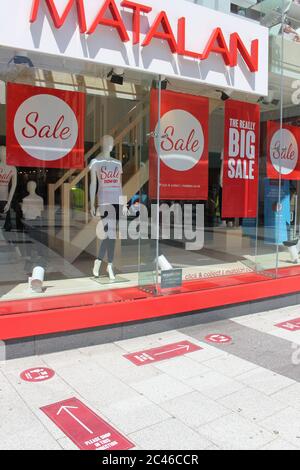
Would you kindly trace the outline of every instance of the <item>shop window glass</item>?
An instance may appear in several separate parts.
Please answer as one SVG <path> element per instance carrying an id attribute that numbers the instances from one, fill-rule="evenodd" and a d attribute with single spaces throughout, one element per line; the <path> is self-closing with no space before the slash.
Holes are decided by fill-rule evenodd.
<path id="1" fill-rule="evenodd" d="M 155 283 L 155 248 L 149 239 L 143 241 L 132 233 L 139 216 L 139 204 L 149 205 L 149 168 L 148 153 L 149 131 L 149 99 L 153 78 L 149 76 L 130 77 L 122 71 L 113 71 L 90 66 L 80 73 L 71 65 L 61 70 L 58 64 L 53 64 L 53 70 L 37 67 L 38 57 L 19 56 L 3 58 L 1 69 L 0 196 L 0 260 L 1 266 L 0 299 L 4 301 L 94 293 L 98 293 L 97 303 L 145 296 Z M 79 91 L 84 99 L 76 112 L 68 104 L 60 114 L 59 106 L 66 92 L 70 102 Z M 72 153 L 65 157 L 64 146 L 73 130 L 73 124 L 79 138 L 71 143 Z M 7 124 L 8 112 L 18 114 L 12 127 Z M 22 108 L 25 89 L 31 99 Z M 139 284 L 148 286 L 144 291 L 139 288 Z M 90 303 L 87 296 L 80 301 Z M 56 145 L 61 138 L 62 146 Z M 57 114 L 57 121 L 51 118 Z M 79 133 L 83 136 L 80 144 Z"/>

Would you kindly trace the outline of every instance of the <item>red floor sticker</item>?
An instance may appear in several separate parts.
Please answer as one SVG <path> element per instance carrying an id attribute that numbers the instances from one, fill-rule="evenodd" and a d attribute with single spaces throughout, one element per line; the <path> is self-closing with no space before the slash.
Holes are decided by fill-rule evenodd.
<path id="1" fill-rule="evenodd" d="M 42 381 L 50 380 L 55 374 L 54 370 L 47 368 L 38 367 L 26 370 L 20 374 L 20 378 L 25 381 L 30 382 L 44 382 Z"/>
<path id="2" fill-rule="evenodd" d="M 142 351 L 125 355 L 123 356 L 134 364 L 138 366 L 146 365 L 152 363 L 161 361 L 194 352 L 204 349 L 188 341 L 184 341 L 160 347 Z"/>
<path id="3" fill-rule="evenodd" d="M 232 341 L 232 338 L 229 336 L 221 334 L 211 334 L 204 339 L 207 341 L 213 343 L 220 344 L 224 344 L 228 343 Z"/>
<path id="4" fill-rule="evenodd" d="M 75 397 L 70 399 L 40 408 L 81 450 L 127 450 L 135 447 L 134 445 L 79 400 Z M 101 390 L 98 391 L 101 395 Z"/>
<path id="5" fill-rule="evenodd" d="M 299 331 L 300 329 L 300 318 L 293 320 L 284 322 L 276 325 L 275 326 L 279 328 L 294 332 L 295 331 Z"/>

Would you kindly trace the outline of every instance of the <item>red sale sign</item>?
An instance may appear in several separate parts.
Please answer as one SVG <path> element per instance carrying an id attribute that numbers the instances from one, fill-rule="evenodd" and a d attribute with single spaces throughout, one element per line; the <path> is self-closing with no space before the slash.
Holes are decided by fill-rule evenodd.
<path id="1" fill-rule="evenodd" d="M 81 93 L 36 87 L 9 83 L 7 87 L 7 161 L 8 165 L 27 167 L 70 168 L 84 168 L 84 130 L 85 108 L 85 95 Z"/>
<path id="2" fill-rule="evenodd" d="M 271 179 L 300 180 L 300 161 L 299 156 L 300 134 L 300 129 L 297 127 L 283 124 L 282 128 L 279 122 L 268 121 L 267 126 L 267 146 L 268 150 L 267 155 L 267 176 Z"/>
<path id="3" fill-rule="evenodd" d="M 222 218 L 255 218 L 257 215 L 258 193 L 259 165 L 260 113 L 259 105 L 230 100 L 225 103 L 225 123 L 223 185 Z"/>
<path id="4" fill-rule="evenodd" d="M 152 89 L 151 94 L 151 114 L 150 121 L 152 137 L 150 145 L 150 196 L 153 200 L 158 198 L 157 188 L 158 174 L 158 160 L 160 164 L 160 200 L 206 200 L 208 196 L 208 137 L 209 103 L 207 98 L 167 91 L 162 91 L 161 102 L 161 118 L 160 127 L 161 139 L 159 139 L 158 108 L 159 99 L 158 90 Z"/>

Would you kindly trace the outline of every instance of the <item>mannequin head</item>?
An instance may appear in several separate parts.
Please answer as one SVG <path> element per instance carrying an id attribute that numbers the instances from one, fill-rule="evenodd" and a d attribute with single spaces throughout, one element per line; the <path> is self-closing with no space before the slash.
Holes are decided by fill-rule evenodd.
<path id="1" fill-rule="evenodd" d="M 27 185 L 27 191 L 28 191 L 30 195 L 35 194 L 36 192 L 37 185 L 35 181 L 29 181 Z"/>
<path id="2" fill-rule="evenodd" d="M 109 135 L 106 135 L 102 137 L 102 151 L 104 155 L 109 156 L 112 151 L 114 147 L 114 141 L 113 137 Z"/>
<path id="3" fill-rule="evenodd" d="M 5 165 L 6 163 L 6 147 L 4 146 L 0 146 L 0 163 L 1 163 Z"/>

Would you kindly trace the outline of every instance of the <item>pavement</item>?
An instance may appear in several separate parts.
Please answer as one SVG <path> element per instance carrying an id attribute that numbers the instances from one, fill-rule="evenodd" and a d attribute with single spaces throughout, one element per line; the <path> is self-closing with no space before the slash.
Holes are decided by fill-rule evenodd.
<path id="1" fill-rule="evenodd" d="M 300 319 L 300 305 L 223 320 L 211 321 L 195 326 L 103 345 L 20 359 L 0 362 L 0 449 L 67 449 L 79 449 L 72 431 L 78 426 L 90 432 L 87 425 L 91 422 L 86 414 L 74 416 L 78 410 L 75 406 L 69 408 L 69 414 L 60 425 L 49 418 L 40 408 L 74 398 L 93 411 L 94 421 L 100 418 L 130 442 L 133 449 L 154 450 L 201 450 L 238 449 L 285 450 L 300 449 Z M 20 375 L 24 370 L 49 367 L 56 373 L 50 380 L 29 382 L 22 380 Z M 152 363 L 138 366 L 123 356 L 133 353 L 160 347 L 160 361 L 151 361 L 151 355 L 144 356 Z M 181 348 L 187 341 L 200 348 L 192 352 Z M 68 431 L 65 426 L 68 419 L 76 420 Z M 221 336 L 213 336 L 213 343 L 206 338 L 210 335 L 227 335 L 229 342 Z M 108 438 L 110 434 L 104 432 L 100 439 Z"/>

